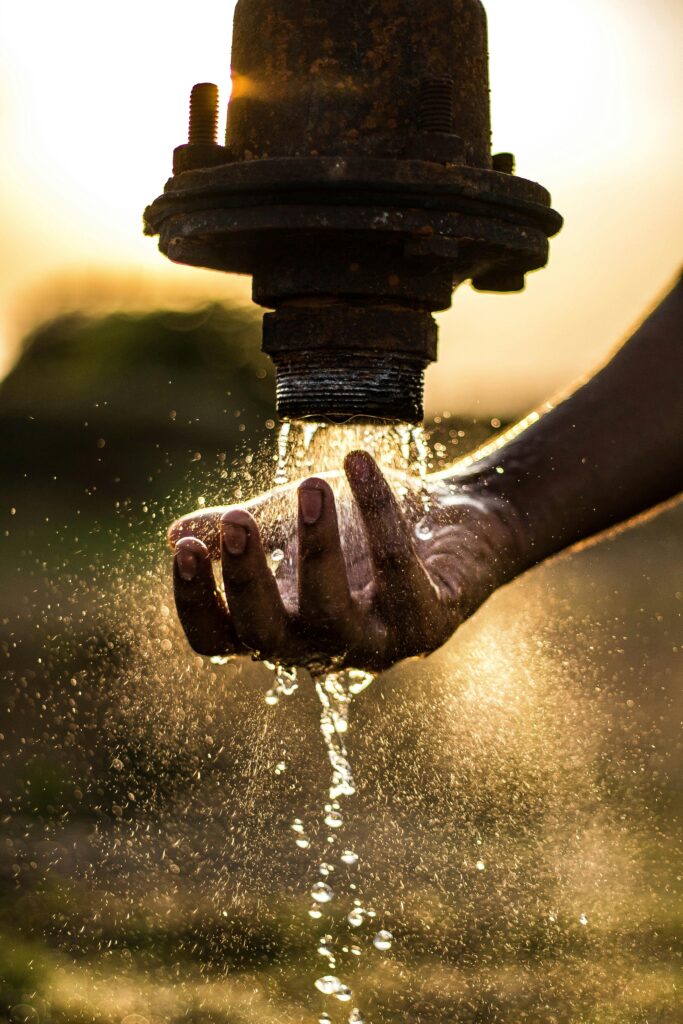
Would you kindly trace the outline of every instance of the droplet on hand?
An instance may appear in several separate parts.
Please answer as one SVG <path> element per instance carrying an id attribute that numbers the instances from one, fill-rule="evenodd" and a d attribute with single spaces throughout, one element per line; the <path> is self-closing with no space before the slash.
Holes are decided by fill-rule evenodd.
<path id="1" fill-rule="evenodd" d="M 418 539 L 422 541 L 428 541 L 432 539 L 433 535 L 433 530 L 431 524 L 426 519 L 422 519 L 415 527 L 415 534 Z"/>

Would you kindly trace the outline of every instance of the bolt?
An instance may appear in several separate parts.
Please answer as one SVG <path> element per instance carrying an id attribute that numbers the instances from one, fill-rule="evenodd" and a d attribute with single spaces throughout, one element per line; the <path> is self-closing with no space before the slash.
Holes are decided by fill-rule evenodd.
<path id="1" fill-rule="evenodd" d="M 475 290 L 480 291 L 506 293 L 523 291 L 525 287 L 525 276 L 524 272 L 507 269 L 494 269 L 472 279 L 472 284 Z"/>
<path id="2" fill-rule="evenodd" d="M 492 155 L 492 164 L 493 170 L 511 175 L 515 173 L 515 156 L 511 153 L 503 152 Z"/>
<path id="3" fill-rule="evenodd" d="M 422 132 L 452 133 L 454 125 L 454 83 L 450 76 L 440 78 L 425 78 L 421 81 L 420 96 L 419 127 Z"/>
<path id="4" fill-rule="evenodd" d="M 211 83 L 201 83 L 193 86 L 190 99 L 189 134 L 188 138 L 189 144 L 216 144 L 218 128 L 218 87 Z"/>

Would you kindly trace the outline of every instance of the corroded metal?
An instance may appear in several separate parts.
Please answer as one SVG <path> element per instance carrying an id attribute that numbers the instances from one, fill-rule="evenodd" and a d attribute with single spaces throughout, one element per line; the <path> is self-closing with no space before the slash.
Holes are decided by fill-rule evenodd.
<path id="1" fill-rule="evenodd" d="M 159 235 L 161 251 L 176 262 L 253 275 L 255 302 L 279 312 L 265 320 L 264 347 L 277 362 L 279 412 L 291 415 L 379 415 L 389 418 L 421 419 L 422 370 L 437 355 L 431 312 L 449 307 L 454 286 L 470 278 L 476 288 L 511 292 L 524 286 L 524 275 L 548 262 L 548 239 L 562 226 L 545 188 L 515 176 L 511 154 L 491 155 L 486 20 L 480 0 L 238 0 L 233 47 L 233 85 L 225 148 L 214 143 L 202 167 L 201 152 L 190 144 L 176 151 L 175 175 L 145 214 L 147 232 Z"/>

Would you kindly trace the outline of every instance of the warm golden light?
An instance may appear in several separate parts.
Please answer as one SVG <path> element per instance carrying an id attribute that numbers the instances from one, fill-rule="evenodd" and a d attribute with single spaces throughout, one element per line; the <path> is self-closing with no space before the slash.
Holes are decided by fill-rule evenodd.
<path id="1" fill-rule="evenodd" d="M 522 296 L 478 296 L 465 287 L 456 296 L 453 312 L 442 315 L 441 362 L 429 375 L 428 402 L 431 408 L 505 416 L 535 403 L 587 370 L 619 340 L 677 269 L 683 225 L 679 183 L 683 146 L 679 127 L 683 110 L 683 66 L 679 58 L 683 8 L 676 0 L 634 5 L 612 0 L 488 0 L 495 149 L 516 152 L 519 174 L 551 185 L 555 205 L 566 217 L 566 228 L 553 244 L 550 269 L 532 276 Z M 173 301 L 195 296 L 249 296 L 248 281 L 170 265 L 141 234 L 141 209 L 159 193 L 170 170 L 172 148 L 185 139 L 189 90 L 195 81 L 217 81 L 222 91 L 222 121 L 230 87 L 229 54 L 233 3 L 228 0 L 197 0 L 191 10 L 175 0 L 119 3 L 114 12 L 81 0 L 52 5 L 27 0 L 3 10 L 0 52 L 3 247 L 0 256 L 0 370 L 9 366 L 22 328 L 52 311 L 44 289 L 50 280 L 81 279 L 86 298 L 94 275 L 97 300 L 144 303 L 144 285 L 150 283 L 150 301 Z"/>

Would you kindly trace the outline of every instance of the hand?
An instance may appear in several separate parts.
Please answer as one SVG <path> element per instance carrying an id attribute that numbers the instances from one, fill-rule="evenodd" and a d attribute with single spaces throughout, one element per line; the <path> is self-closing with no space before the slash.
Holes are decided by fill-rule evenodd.
<path id="1" fill-rule="evenodd" d="M 310 668 L 348 667 L 381 670 L 406 657 L 428 654 L 442 645 L 496 588 L 516 574 L 520 563 L 517 525 L 509 506 L 471 484 L 431 483 L 425 495 L 417 481 L 408 481 L 407 494 L 401 503 L 371 457 L 363 452 L 353 452 L 344 463 L 352 495 L 351 508 L 338 510 L 334 492 L 341 478 L 311 478 L 298 485 L 296 530 L 291 507 L 294 489 L 283 489 L 240 508 L 208 510 L 185 517 L 171 527 L 168 538 L 175 550 L 174 576 L 177 611 L 192 648 L 202 655 L 246 655 Z M 276 547 L 285 554 L 273 574 L 262 538 L 267 532 L 271 552 Z M 225 600 L 215 581 L 211 561 L 221 555 Z"/>

